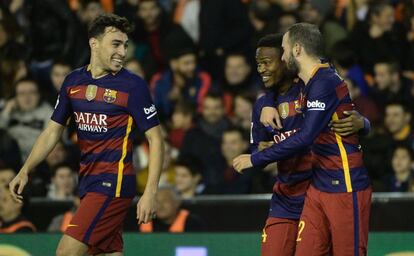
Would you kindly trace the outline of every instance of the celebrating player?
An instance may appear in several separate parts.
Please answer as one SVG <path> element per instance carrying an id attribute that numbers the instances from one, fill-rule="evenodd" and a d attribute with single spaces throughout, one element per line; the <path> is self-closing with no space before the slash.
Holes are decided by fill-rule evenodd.
<path id="1" fill-rule="evenodd" d="M 132 142 L 136 128 L 145 134 L 150 144 L 149 178 L 145 190 L 137 205 L 137 218 L 141 224 L 148 222 L 154 212 L 154 204 L 162 163 L 163 142 L 156 110 L 152 102 L 146 83 L 140 78 L 122 67 L 127 50 L 128 42 L 127 34 L 132 28 L 126 19 L 112 14 L 105 14 L 96 18 L 91 25 L 88 32 L 91 54 L 90 65 L 71 72 L 64 80 L 51 120 L 36 142 L 29 157 L 20 171 L 10 184 L 10 191 L 15 200 L 21 202 L 22 198 L 21 194 L 28 180 L 28 173 L 48 155 L 59 140 L 69 118 L 73 117 L 76 124 L 81 156 L 79 175 L 79 192 L 81 199 L 80 206 L 59 243 L 56 255 L 83 255 L 88 252 L 90 254 L 122 255 L 123 244 L 122 235 L 123 222 L 135 194 L 135 176 L 132 166 Z"/>
<path id="2" fill-rule="evenodd" d="M 276 106 L 280 113 L 282 130 L 274 131 L 270 126 L 266 127 L 259 120 L 261 109 L 267 105 L 266 97 L 262 97 L 255 103 L 252 115 L 252 136 L 251 141 L 254 152 L 261 150 L 275 143 L 279 143 L 295 133 L 301 126 L 303 118 L 302 114 L 303 100 L 303 82 L 287 71 L 285 65 L 280 59 L 282 53 L 281 49 L 282 35 L 271 34 L 260 39 L 256 54 L 257 68 L 265 86 L 269 90 L 268 94 L 274 95 L 271 106 Z M 278 174 L 274 189 L 268 218 L 262 236 L 262 256 L 287 255 L 294 255 L 299 218 L 302 211 L 305 196 L 312 174 L 312 158 L 309 148 L 286 160 L 278 162 Z M 353 134 L 362 128 L 369 131 L 369 122 L 363 118 L 356 112 L 352 112 L 351 118 L 344 119 L 342 123 L 351 128 Z"/>
<path id="3" fill-rule="evenodd" d="M 282 58 L 287 64 L 288 69 L 298 74 L 304 84 L 304 94 L 306 105 L 303 109 L 304 121 L 297 132 L 284 140 L 262 151 L 249 155 L 241 155 L 234 160 L 234 166 L 237 171 L 254 166 L 262 166 L 272 162 L 284 160 L 311 146 L 313 169 L 313 182 L 307 191 L 304 207 L 299 224 L 296 251 L 296 255 L 326 255 L 331 251 L 335 255 L 366 255 L 371 194 L 372 193 L 367 172 L 363 165 L 361 148 L 358 143 L 358 138 L 355 134 L 343 137 L 331 130 L 329 124 L 331 119 L 335 120 L 344 117 L 344 111 L 351 111 L 353 107 L 346 84 L 328 64 L 321 64 L 320 59 L 322 50 L 322 36 L 316 26 L 304 23 L 300 23 L 292 26 L 283 37 L 282 45 L 284 52 Z"/>

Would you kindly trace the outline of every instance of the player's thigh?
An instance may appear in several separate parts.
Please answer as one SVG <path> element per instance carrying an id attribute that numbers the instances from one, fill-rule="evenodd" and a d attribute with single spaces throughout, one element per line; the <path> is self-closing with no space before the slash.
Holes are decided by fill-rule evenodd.
<path id="1" fill-rule="evenodd" d="M 286 219 L 269 217 L 266 222 L 265 228 L 263 230 L 261 248 L 261 256 L 276 256 L 280 255 L 285 256 L 293 256 L 294 254 L 296 243 L 297 227 L 298 221 Z"/>
<path id="2" fill-rule="evenodd" d="M 366 255 L 367 251 L 368 231 L 369 219 L 371 200 L 371 188 L 361 191 L 349 193 L 343 193 L 327 194 L 324 201 L 326 205 L 329 222 L 331 226 L 332 244 L 332 251 L 335 256 L 352 256 L 357 255 L 361 256 Z"/>
<path id="3" fill-rule="evenodd" d="M 298 232 L 296 242 L 296 249 L 295 256 L 322 256 L 329 255 L 330 245 L 330 241 L 329 224 L 323 209 L 320 204 L 320 193 L 311 186 L 308 190 L 305 200 L 304 208 L 298 225 Z"/>
<path id="4" fill-rule="evenodd" d="M 88 246 L 85 244 L 67 235 L 63 235 L 59 243 L 56 251 L 56 255 L 59 256 L 80 256 L 85 255 L 88 250 Z"/>

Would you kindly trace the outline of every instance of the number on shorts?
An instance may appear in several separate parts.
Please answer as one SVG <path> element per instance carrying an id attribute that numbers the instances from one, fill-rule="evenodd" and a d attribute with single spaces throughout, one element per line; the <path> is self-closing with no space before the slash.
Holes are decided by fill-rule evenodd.
<path id="1" fill-rule="evenodd" d="M 302 219 L 299 223 L 298 232 L 297 240 L 296 240 L 297 242 L 301 241 L 302 237 L 301 239 L 301 234 L 303 231 L 305 227 L 305 223 Z"/>

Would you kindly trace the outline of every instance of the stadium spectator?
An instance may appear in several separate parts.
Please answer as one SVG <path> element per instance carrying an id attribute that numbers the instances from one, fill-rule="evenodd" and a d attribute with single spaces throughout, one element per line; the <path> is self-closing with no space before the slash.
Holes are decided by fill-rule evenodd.
<path id="1" fill-rule="evenodd" d="M 22 208 L 27 204 L 27 200 L 22 203 L 19 203 L 13 200 L 11 195 L 8 191 L 5 185 L 0 186 L 0 234 L 17 233 L 25 233 L 36 232 L 36 228 L 22 213 Z M 11 180 L 11 179 L 7 181 L 7 185 Z"/>
<path id="2" fill-rule="evenodd" d="M 160 186 L 170 186 L 174 184 L 174 180 L 175 174 L 174 172 L 175 160 L 177 154 L 174 148 L 172 148 L 168 141 L 164 141 L 164 159 L 159 182 Z M 141 160 L 140 164 L 145 164 L 143 168 L 139 170 L 136 176 L 137 184 L 137 191 L 139 195 L 143 194 L 146 186 L 149 173 L 148 164 L 149 164 L 148 159 L 148 151 L 149 149 L 147 144 L 145 144 L 140 146 L 141 156 Z M 142 148 L 146 153 L 144 157 L 142 154 Z"/>
<path id="3" fill-rule="evenodd" d="M 36 82 L 28 77 L 17 82 L 15 86 L 15 93 L 16 97 L 8 101 L 0 116 L 0 127 L 7 129 L 10 134 L 16 139 L 19 145 L 23 159 L 26 159 L 36 139 L 48 122 L 53 110 L 50 105 L 42 101 L 40 95 L 39 88 Z"/>
<path id="4" fill-rule="evenodd" d="M 408 192 L 414 181 L 413 160 L 413 152 L 411 148 L 402 144 L 395 147 L 391 163 L 393 173 L 389 175 L 385 178 L 385 185 L 386 191 L 391 192 Z"/>
<path id="5" fill-rule="evenodd" d="M 208 190 L 212 192 L 218 186 L 222 179 L 222 172 L 220 169 L 222 159 L 220 147 L 222 134 L 231 124 L 224 114 L 224 107 L 221 95 L 213 93 L 206 94 L 203 104 L 203 108 L 201 118 L 196 122 L 195 126 L 186 133 L 180 152 L 180 158 L 184 158 L 188 157 L 196 159 L 202 163 L 203 173 L 202 172 L 203 181 L 206 185 Z"/>
<path id="6" fill-rule="evenodd" d="M 0 94 L 0 98 L 4 98 L 9 99 L 14 93 L 15 88 L 15 83 L 20 80 L 27 76 L 29 72 L 25 62 L 26 54 L 25 46 L 19 43 L 11 42 L 5 46 L 1 49 L 0 56 L 0 83 L 1 87 Z"/>
<path id="7" fill-rule="evenodd" d="M 302 2 L 298 11 L 301 21 L 317 25 L 321 31 L 323 36 L 324 40 L 325 51 L 329 52 L 332 47 L 336 42 L 346 38 L 348 33 L 344 27 L 338 22 L 334 19 L 330 18 L 329 14 L 333 8 L 332 1 L 326 0 L 308 0 Z"/>
<path id="8" fill-rule="evenodd" d="M 73 194 L 76 187 L 76 174 L 74 170 L 73 170 L 71 166 L 65 163 L 62 163 L 55 166 L 52 170 L 51 184 L 50 184 L 47 196 L 47 198 L 54 200 L 66 200 L 73 199 Z"/>
<path id="9" fill-rule="evenodd" d="M 365 73 L 373 73 L 373 66 L 378 60 L 386 58 L 395 58 L 401 61 L 405 47 L 404 36 L 401 32 L 398 25 L 395 23 L 393 6 L 387 1 L 379 0 L 377 1 L 372 1 L 369 7 L 369 11 L 365 21 L 356 25 L 355 26 L 350 36 L 353 48 Z"/>
<path id="10" fill-rule="evenodd" d="M 376 62 L 374 65 L 375 83 L 373 92 L 372 96 L 379 106 L 384 106 L 392 101 L 401 101 L 402 103 L 412 105 L 414 98 L 411 94 L 411 89 L 412 85 L 410 81 L 401 77 L 400 70 L 398 62 L 389 60 Z"/>
<path id="11" fill-rule="evenodd" d="M 167 60 L 163 48 L 165 45 L 165 39 L 168 35 L 172 27 L 172 23 L 168 16 L 163 9 L 158 0 L 146 0 L 142 1 L 139 1 L 135 19 L 136 26 L 131 39 L 135 42 L 134 56 L 142 63 L 146 63 L 143 67 L 147 78 L 150 79 L 155 73 L 164 71 L 167 65 Z"/>
<path id="12" fill-rule="evenodd" d="M 277 32 L 279 28 L 277 20 L 281 12 L 279 5 L 272 5 L 270 1 L 264 0 L 259 0 L 257 1 L 251 1 L 248 7 L 248 13 L 250 24 L 253 28 L 253 34 L 250 41 L 250 47 L 253 55 L 258 41 L 260 38 L 268 34 Z"/>
<path id="13" fill-rule="evenodd" d="M 171 49 L 168 50 L 169 62 L 169 69 L 162 73 L 158 73 L 151 79 L 151 86 L 153 89 L 154 99 L 160 118 L 165 120 L 171 116 L 175 104 L 181 100 L 186 100 L 191 102 L 200 106 L 211 85 L 211 77 L 205 72 L 197 69 L 197 57 L 195 53 L 194 46 L 184 31 L 177 29 L 170 33 L 167 41 L 170 45 Z"/>
<path id="14" fill-rule="evenodd" d="M 143 79 L 145 79 L 146 76 L 143 70 L 142 65 L 139 61 L 134 58 L 131 59 L 125 62 L 125 68 L 129 70 L 135 74 L 139 76 Z"/>
<path id="15" fill-rule="evenodd" d="M 208 1 L 194 0 L 189 1 L 185 0 L 179 0 L 173 13 L 173 19 L 176 24 L 180 24 L 192 39 L 199 46 L 200 60 L 201 66 L 207 70 L 211 74 L 216 77 L 221 77 L 223 70 L 223 60 L 225 55 L 232 51 L 243 51 L 248 49 L 249 45 L 244 42 L 248 42 L 251 31 L 248 25 L 248 16 L 245 7 L 240 0 L 229 0 L 225 1 L 219 0 L 210 0 Z"/>
<path id="16" fill-rule="evenodd" d="M 385 114 L 384 123 L 387 130 L 395 142 L 404 142 L 414 148 L 413 139 L 414 141 L 414 135 L 413 131 L 411 127 L 411 113 L 407 106 L 401 103 L 397 102 L 393 102 L 388 104 L 385 108 Z"/>
<path id="17" fill-rule="evenodd" d="M 53 86 L 46 95 L 47 100 L 51 105 L 55 105 L 57 97 L 63 83 L 65 77 L 69 74 L 72 69 L 70 65 L 67 63 L 63 61 L 58 60 L 53 62 L 51 69 L 50 76 L 51 85 Z"/>
<path id="18" fill-rule="evenodd" d="M 73 199 L 73 204 L 72 208 L 64 213 L 57 216 L 53 218 L 47 229 L 48 232 L 59 232 L 64 233 L 73 217 L 80 203 L 80 198 L 76 195 Z"/>
<path id="19" fill-rule="evenodd" d="M 28 45 L 31 57 L 31 68 L 41 84 L 47 83 L 49 71 L 53 60 L 58 58 L 62 58 L 73 61 L 74 42 L 77 37 L 76 22 L 74 16 L 69 7 L 67 1 L 41 0 L 26 1 L 29 20 L 28 41 Z"/>
<path id="20" fill-rule="evenodd" d="M 184 159 L 177 162 L 175 166 L 175 188 L 180 194 L 183 199 L 190 199 L 201 193 L 204 188 L 204 184 L 200 184 L 202 178 L 201 173 L 201 166 L 198 162 L 193 159 Z"/>
<path id="21" fill-rule="evenodd" d="M 258 90 L 260 89 L 260 85 L 256 74 L 252 68 L 245 55 L 238 53 L 234 53 L 227 56 L 225 60 L 224 75 L 224 79 L 219 85 L 219 89 L 223 92 L 223 96 L 225 105 L 226 113 L 230 117 L 233 113 L 235 96 L 242 93 L 256 95 Z"/>
<path id="22" fill-rule="evenodd" d="M 246 134 L 250 134 L 251 124 L 251 116 L 253 105 L 255 101 L 255 97 L 253 95 L 245 93 L 246 94 L 240 94 L 235 96 L 234 103 L 234 114 L 232 118 L 232 121 L 233 125 L 238 126 L 243 129 Z"/>
<path id="23" fill-rule="evenodd" d="M 16 140 L 4 129 L 0 129 L 0 166 L 8 166 L 15 170 L 21 169 L 20 168 L 22 164 L 22 161 L 20 149 Z"/>
<path id="24" fill-rule="evenodd" d="M 202 231 L 205 229 L 205 225 L 201 219 L 197 216 L 193 214 L 189 211 L 181 208 L 181 199 L 178 193 L 173 189 L 169 187 L 164 187 L 159 189 L 156 196 L 157 208 L 156 212 L 157 216 L 153 221 L 145 224 L 141 224 L 139 228 L 141 232 L 145 233 L 154 232 L 167 232 L 174 233 L 193 232 Z"/>
<path id="25" fill-rule="evenodd" d="M 184 137 L 188 130 L 193 127 L 193 121 L 195 117 L 195 105 L 190 102 L 185 101 L 181 101 L 176 104 L 171 119 L 171 125 L 170 130 L 168 136 L 170 142 L 173 147 L 180 149 L 182 145 Z"/>
<path id="26" fill-rule="evenodd" d="M 245 135 L 246 135 L 242 129 L 234 127 L 231 127 L 223 132 L 221 143 L 221 152 L 224 159 L 224 163 L 223 161 L 221 167 L 219 170 L 222 176 L 222 180 L 220 186 L 219 192 L 227 194 L 246 194 L 250 192 L 252 184 L 253 169 L 246 170 L 243 174 L 237 173 L 233 167 L 233 159 L 242 154 L 247 153 L 248 147 L 249 145 Z"/>

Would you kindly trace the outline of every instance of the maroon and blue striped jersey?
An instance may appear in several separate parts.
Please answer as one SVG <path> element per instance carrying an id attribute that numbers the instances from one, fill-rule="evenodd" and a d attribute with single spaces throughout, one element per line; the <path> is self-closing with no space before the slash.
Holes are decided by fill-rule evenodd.
<path id="1" fill-rule="evenodd" d="M 273 187 L 273 193 L 270 205 L 269 216 L 274 217 L 299 220 L 303 208 L 306 191 L 310 183 L 312 175 L 312 156 L 309 147 L 305 149 L 286 159 L 277 162 L 278 173 L 276 177 L 276 181 Z M 268 100 L 266 96 L 259 98 L 256 102 L 253 108 L 252 119 L 251 142 L 251 148 L 253 152 L 257 152 L 259 142 L 264 141 L 273 141 L 277 144 L 285 140 L 300 130 L 303 118 L 302 113 L 302 107 L 304 103 L 302 91 L 303 89 L 303 83 L 299 80 L 284 94 L 273 97 L 273 106 L 276 106 L 280 114 L 283 128 L 280 130 L 273 130 L 270 126 L 266 127 L 260 122 L 260 115 L 263 107 L 268 106 Z"/>
<path id="2" fill-rule="evenodd" d="M 284 140 L 260 152 L 253 153 L 251 159 L 254 166 L 260 166 L 268 164 L 272 162 L 284 160 L 306 149 L 310 146 L 312 153 L 313 185 L 318 189 L 325 192 L 349 192 L 362 190 L 368 187 L 370 183 L 367 171 L 363 164 L 361 147 L 359 144 L 358 135 L 354 134 L 346 137 L 342 137 L 332 131 L 328 125 L 331 119 L 335 120 L 345 117 L 342 111 L 353 110 L 354 106 L 350 97 L 347 86 L 343 80 L 329 64 L 320 64 L 314 71 L 308 83 L 304 88 L 304 95 L 306 103 L 303 109 L 303 117 L 302 124 L 297 132 Z"/>
<path id="3" fill-rule="evenodd" d="M 146 82 L 126 69 L 122 69 L 115 74 L 111 73 L 96 79 L 92 77 L 87 67 L 83 67 L 72 72 L 66 77 L 58 97 L 54 112 L 50 119 L 62 125 L 66 125 L 69 118 L 73 117 L 76 125 L 77 135 L 81 153 L 79 175 L 79 193 L 81 197 L 88 192 L 96 192 L 115 197 L 134 197 L 136 189 L 135 174 L 132 164 L 132 145 L 135 129 L 144 132 L 159 124 L 156 109 L 152 101 Z"/>

